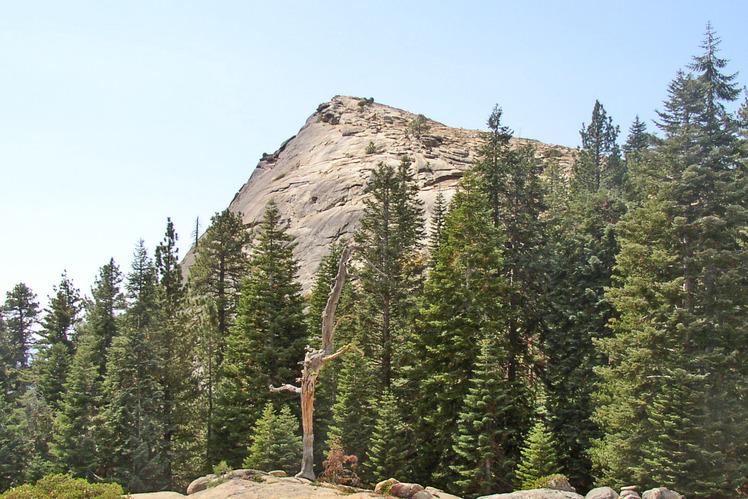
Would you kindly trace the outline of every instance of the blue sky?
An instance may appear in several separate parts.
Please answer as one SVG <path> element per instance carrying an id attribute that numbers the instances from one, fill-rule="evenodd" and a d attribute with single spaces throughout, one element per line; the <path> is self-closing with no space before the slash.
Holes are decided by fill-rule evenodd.
<path id="1" fill-rule="evenodd" d="M 375 97 L 375 101 L 416 112 L 454 127 L 482 128 L 494 104 L 504 107 L 504 122 L 521 136 L 569 146 L 579 145 L 578 132 L 598 98 L 625 135 L 636 113 L 649 122 L 665 98 L 668 83 L 699 51 L 708 20 L 722 39 L 721 55 L 731 60 L 727 71 L 740 73 L 741 85 L 748 83 L 748 1 L 632 1 L 418 2 L 404 1 L 356 2 L 268 0 L 262 1 L 0 1 L 0 89 L 0 212 L 2 224 L 0 255 L 0 302 L 15 283 L 26 282 L 44 301 L 63 271 L 87 294 L 99 268 L 112 257 L 128 272 L 135 244 L 142 237 L 151 252 L 163 236 L 167 217 L 174 221 L 185 254 L 196 217 L 206 226 L 212 214 L 225 208 L 249 176 L 263 152 L 271 152 L 299 129 L 318 104 L 338 94 Z"/>

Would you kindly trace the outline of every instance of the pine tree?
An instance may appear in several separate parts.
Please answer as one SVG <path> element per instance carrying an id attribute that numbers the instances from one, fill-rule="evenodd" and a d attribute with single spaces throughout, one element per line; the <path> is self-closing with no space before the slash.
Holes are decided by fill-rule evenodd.
<path id="1" fill-rule="evenodd" d="M 590 125 L 583 125 L 580 134 L 582 141 L 582 148 L 574 165 L 573 170 L 574 176 L 572 185 L 575 190 L 583 192 L 595 193 L 604 187 L 609 188 L 622 187 L 625 181 L 625 164 L 621 161 L 620 152 L 616 143 L 619 132 L 619 127 L 613 125 L 612 118 L 607 113 L 601 103 L 597 100 L 593 109 Z"/>
<path id="2" fill-rule="evenodd" d="M 100 423 L 99 418 L 103 404 L 102 394 L 103 380 L 99 373 L 100 358 L 98 338 L 90 333 L 83 337 L 72 362 L 71 370 L 60 405 L 60 409 L 55 418 L 53 440 L 50 445 L 52 453 L 61 469 L 79 478 L 95 481 L 100 464 L 98 444 L 104 446 L 108 443 L 100 440 Z"/>
<path id="3" fill-rule="evenodd" d="M 429 247 L 429 251 L 431 255 L 435 254 L 438 250 L 441 240 L 441 232 L 444 224 L 444 220 L 448 210 L 448 207 L 443 192 L 439 191 L 437 194 L 436 198 L 430 223 Z"/>
<path id="4" fill-rule="evenodd" d="M 512 476 L 515 468 L 520 446 L 520 429 L 528 424 L 522 420 L 529 409 L 517 410 L 530 402 L 524 399 L 522 383 L 509 380 L 506 375 L 506 360 L 509 350 L 505 344 L 508 338 L 495 335 L 489 335 L 480 341 L 480 352 L 460 414 L 457 426 L 458 431 L 453 448 L 457 455 L 451 467 L 459 477 L 453 487 L 456 493 L 472 495 L 503 491 L 511 491 L 513 483 Z"/>
<path id="5" fill-rule="evenodd" d="M 12 338 L 18 336 L 10 334 L 2 314 L 0 314 L 0 491 L 19 484 L 23 481 L 28 449 L 26 443 L 27 437 L 24 433 L 18 402 L 22 395 L 17 392 L 19 385 L 17 369 L 13 367 L 17 362 L 19 356 L 16 349 L 12 347 Z"/>
<path id="6" fill-rule="evenodd" d="M 541 322 L 546 286 L 544 277 L 547 273 L 545 268 L 546 227 L 541 215 L 545 210 L 545 187 L 541 178 L 543 164 L 536 158 L 535 149 L 529 146 L 510 147 L 511 129 L 501 124 L 502 109 L 496 106 L 488 119 L 489 130 L 486 144 L 480 151 L 480 159 L 475 168 L 480 174 L 479 179 L 490 200 L 492 211 L 492 222 L 503 236 L 503 264 L 498 269 L 508 284 L 503 300 L 506 305 L 506 312 L 504 330 L 508 336 L 507 346 L 511 351 L 507 359 L 507 375 L 512 381 L 528 374 L 533 362 L 529 346 L 536 340 L 542 329 Z"/>
<path id="7" fill-rule="evenodd" d="M 560 473 L 560 468 L 556 454 L 556 444 L 551 431 L 543 420 L 539 419 L 532 428 L 526 439 L 521 452 L 522 458 L 518 466 L 516 473 L 517 484 L 524 490 L 535 488 L 536 481 L 541 478 Z"/>
<path id="8" fill-rule="evenodd" d="M 157 277 L 157 297 L 160 326 L 156 331 L 155 341 L 163 356 L 162 362 L 158 369 L 158 380 L 163 392 L 163 415 L 167 486 L 173 490 L 181 482 L 185 482 L 201 471 L 198 465 L 200 448 L 205 445 L 200 436 L 198 425 L 193 424 L 198 418 L 197 406 L 201 403 L 198 392 L 197 378 L 194 373 L 193 354 L 195 343 L 195 335 L 185 322 L 186 294 L 177 247 L 178 237 L 170 217 L 167 222 L 164 238 L 155 250 L 155 266 Z"/>
<path id="9" fill-rule="evenodd" d="M 498 227 L 501 220 L 501 194 L 505 188 L 508 158 L 512 154 L 510 142 L 513 134 L 511 129 L 501 123 L 502 110 L 497 104 L 489 116 L 487 123 L 489 131 L 482 134 L 486 144 L 479 150 L 480 160 L 476 165 L 476 171 L 480 173 L 484 188 L 487 194 L 491 212 L 491 219 L 494 226 Z"/>
<path id="10" fill-rule="evenodd" d="M 210 226 L 202 237 L 195 259 L 195 263 L 190 269 L 190 284 L 194 294 L 211 303 L 216 315 L 215 321 L 216 337 L 220 340 L 216 348 L 219 364 L 225 347 L 220 338 L 226 338 L 235 320 L 236 307 L 239 299 L 241 281 L 246 274 L 247 261 L 244 252 L 250 238 L 243 225 L 240 215 L 225 209 L 224 211 L 212 217 Z"/>
<path id="11" fill-rule="evenodd" d="M 50 302 L 42 322 L 43 329 L 41 335 L 45 344 L 51 345 L 61 343 L 68 347 L 72 354 L 74 347 L 75 326 L 78 322 L 81 309 L 81 300 L 79 291 L 67 276 L 66 272 L 63 273 L 60 284 L 54 287 L 54 296 L 50 297 Z"/>
<path id="12" fill-rule="evenodd" d="M 191 320 L 192 325 L 197 331 L 197 350 L 202 372 L 200 383 L 204 390 L 206 399 L 205 420 L 204 424 L 207 442 L 205 461 L 209 466 L 213 459 L 211 452 L 215 439 L 214 435 L 216 392 L 220 379 L 221 366 L 226 347 L 226 339 L 236 320 L 236 309 L 240 294 L 240 284 L 247 272 L 247 260 L 245 249 L 249 243 L 250 237 L 243 224 L 240 215 L 227 209 L 214 215 L 211 220 L 211 224 L 202 237 L 196 252 L 195 262 L 190 269 L 189 283 L 192 315 Z"/>
<path id="13" fill-rule="evenodd" d="M 7 333 L 8 346 L 10 350 L 9 364 L 13 367 L 23 369 L 29 366 L 30 343 L 34 325 L 38 322 L 39 306 L 34 293 L 23 283 L 18 283 L 11 291 L 7 292 L 5 304 L 2 308 L 2 314 L 5 318 Z"/>
<path id="14" fill-rule="evenodd" d="M 370 330 L 376 333 L 375 342 L 367 353 L 380 364 L 382 389 L 389 389 L 398 374 L 399 356 L 404 343 L 404 331 L 412 310 L 414 301 L 422 285 L 423 262 L 420 253 L 424 230 L 422 201 L 417 198 L 417 188 L 411 168 L 411 161 L 407 156 L 403 156 L 397 168 L 381 163 L 373 172 L 365 191 L 371 196 L 365 201 L 366 205 L 359 230 L 355 236 L 356 242 L 364 248 L 360 253 L 363 261 L 360 273 L 363 303 L 362 315 L 370 322 Z"/>
<path id="15" fill-rule="evenodd" d="M 131 271 L 128 275 L 127 284 L 128 307 L 121 332 L 113 341 L 108 353 L 106 375 L 103 390 L 107 404 L 102 414 L 103 425 L 102 438 L 107 444 L 104 454 L 112 477 L 131 492 L 162 489 L 166 484 L 164 450 L 163 391 L 158 379 L 159 365 L 163 360 L 161 351 L 155 340 L 156 332 L 159 325 L 158 314 L 156 270 L 141 239 L 135 251 Z"/>
<path id="16" fill-rule="evenodd" d="M 549 280 L 553 285 L 549 294 L 550 308 L 545 319 L 546 327 L 543 337 L 543 351 L 546 362 L 542 375 L 549 397 L 547 408 L 550 414 L 550 423 L 558 442 L 558 455 L 565 475 L 578 488 L 592 488 L 592 465 L 587 454 L 591 439 L 600 437 L 600 430 L 592 420 L 592 414 L 595 406 L 592 395 L 597 377 L 592 370 L 607 361 L 595 347 L 595 340 L 609 336 L 608 323 L 615 315 L 612 305 L 604 299 L 605 291 L 612 283 L 612 277 L 618 246 L 615 229 L 615 224 L 625 212 L 625 206 L 605 191 L 590 195 L 572 196 L 563 212 L 555 214 L 552 219 L 551 254 L 553 259 Z"/>
<path id="17" fill-rule="evenodd" d="M 78 347 L 72 359 L 70 371 L 61 400 L 59 412 L 55 415 L 53 440 L 51 444 L 51 451 L 62 469 L 77 477 L 93 480 L 100 463 L 98 445 L 107 445 L 99 440 L 101 423 L 99 418 L 103 405 L 103 384 L 106 373 L 107 352 L 119 330 L 118 318 L 125 306 L 124 296 L 119 288 L 123 276 L 112 258 L 106 265 L 102 266 L 92 289 L 92 299 L 86 302 L 86 314 L 79 333 Z"/>
<path id="18" fill-rule="evenodd" d="M 646 123 L 641 121 L 639 115 L 636 115 L 635 120 L 629 129 L 629 134 L 623 149 L 626 161 L 630 162 L 638 160 L 643 152 L 650 147 L 652 139 L 651 135 L 647 131 Z"/>
<path id="19" fill-rule="evenodd" d="M 85 319 L 85 324 L 90 335 L 91 347 L 95 348 L 94 359 L 98 366 L 97 377 L 102 380 L 106 373 L 106 354 L 119 329 L 118 318 L 126 306 L 124 295 L 121 290 L 121 285 L 123 278 L 122 274 L 113 258 L 108 263 L 100 268 L 99 275 L 92 289 L 92 301 L 89 305 Z"/>
<path id="20" fill-rule="evenodd" d="M 76 329 L 80 321 L 81 302 L 80 293 L 64 272 L 60 284 L 53 288 L 55 293 L 50 299 L 42 321 L 41 344 L 32 364 L 33 378 L 33 387 L 22 396 L 21 404 L 27 409 L 23 419 L 23 428 L 31 442 L 26 475 L 27 479 L 38 479 L 58 469 L 51 451 L 54 419 L 60 410 L 68 379 L 76 346 Z"/>
<path id="21" fill-rule="evenodd" d="M 329 448 L 335 440 L 351 455 L 357 456 L 359 463 L 363 466 L 367 459 L 371 445 L 372 434 L 376 418 L 375 402 L 377 398 L 377 375 L 371 359 L 354 352 L 342 357 L 338 375 L 337 394 L 335 403 L 332 409 L 333 418 L 326 444 Z"/>
<path id="22" fill-rule="evenodd" d="M 421 469 L 416 471 L 418 479 L 443 486 L 454 483 L 456 476 L 450 467 L 455 458 L 453 437 L 458 434 L 457 425 L 459 410 L 467 393 L 479 352 L 480 340 L 487 334 L 501 334 L 502 306 L 496 298 L 504 292 L 506 283 L 499 273 L 502 263 L 501 251 L 503 241 L 491 218 L 491 208 L 486 195 L 474 173 L 467 172 L 452 200 L 450 210 L 445 219 L 439 248 L 433 258 L 435 263 L 429 273 L 424 292 L 424 304 L 411 345 L 411 355 L 415 362 L 413 377 L 421 393 L 428 393 L 429 397 L 420 397 L 414 411 L 418 427 Z"/>
<path id="23" fill-rule="evenodd" d="M 392 392 L 387 391 L 378 399 L 376 422 L 373 429 L 366 467 L 366 475 L 372 484 L 392 477 L 406 479 L 412 475 L 412 463 L 415 453 L 412 431 L 406 423 L 401 411 L 403 404 L 395 398 Z"/>
<path id="24" fill-rule="evenodd" d="M 648 199 L 618 223 L 622 244 L 617 267 L 620 277 L 608 294 L 621 316 L 614 324 L 615 337 L 600 343 L 602 352 L 610 358 L 610 364 L 599 369 L 604 379 L 597 416 L 606 434 L 595 445 L 593 457 L 604 478 L 615 483 L 632 480 L 643 485 L 655 484 L 655 477 L 672 477 L 676 491 L 700 497 L 726 497 L 745 480 L 748 429 L 745 420 L 747 379 L 745 352 L 748 341 L 745 313 L 748 290 L 745 227 L 748 222 L 747 185 L 741 161 L 735 119 L 724 111 L 724 104 L 738 97 L 732 78 L 721 73 L 725 61 L 716 57 L 718 40 L 708 26 L 704 55 L 694 59 L 693 74 L 679 73 L 672 84 L 659 127 L 666 135 L 648 160 L 658 164 L 648 169 L 661 175 L 657 191 L 648 192 Z M 680 441 L 682 453 L 677 466 L 665 452 Z M 685 468 L 706 470 L 719 461 L 719 473 L 686 473 Z M 610 459 L 613 447 L 621 458 Z"/>
<path id="25" fill-rule="evenodd" d="M 252 249 L 249 277 L 243 283 L 236 324 L 228 336 L 226 354 L 222 368 L 222 376 L 217 412 L 220 422 L 217 441 L 223 442 L 223 447 L 216 447 L 228 463 L 238 465 L 243 459 L 251 426 L 259 419 L 261 409 L 271 397 L 268 387 L 293 383 L 299 374 L 298 362 L 302 357 L 308 335 L 300 284 L 296 280 L 298 264 L 293 254 L 294 242 L 283 225 L 280 212 L 272 201 L 267 207 Z M 298 399 L 294 394 L 275 394 L 284 403 L 297 405 Z"/>
<path id="26" fill-rule="evenodd" d="M 0 395 L 0 492 L 14 486 L 21 485 L 24 481 L 28 458 L 27 454 L 28 450 L 27 443 L 28 435 L 25 434 L 21 418 L 16 404 L 8 402 L 4 390 Z"/>
<path id="27" fill-rule="evenodd" d="M 79 321 L 79 314 L 81 310 L 81 304 L 80 293 L 64 272 L 59 286 L 54 287 L 55 294 L 51 299 L 42 321 L 42 345 L 35 364 L 37 388 L 47 404 L 54 410 L 58 409 L 75 349 L 75 328 Z"/>
<path id="28" fill-rule="evenodd" d="M 298 464 L 302 451 L 302 445 L 298 419 L 291 412 L 289 406 L 283 405 L 279 413 L 276 413 L 272 403 L 267 402 L 261 416 L 253 426 L 250 438 L 251 444 L 248 450 L 248 454 L 242 464 L 243 467 L 262 471 L 269 471 L 279 469 L 291 474 L 298 468 Z"/>

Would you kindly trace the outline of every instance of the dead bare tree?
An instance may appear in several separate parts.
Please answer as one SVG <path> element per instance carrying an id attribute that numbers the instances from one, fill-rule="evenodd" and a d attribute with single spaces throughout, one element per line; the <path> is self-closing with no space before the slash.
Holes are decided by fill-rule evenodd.
<path id="1" fill-rule="evenodd" d="M 279 387 L 270 387 L 271 391 L 287 390 L 299 394 L 301 398 L 303 438 L 303 452 L 301 470 L 296 476 L 312 480 L 316 479 L 313 467 L 313 445 L 314 441 L 313 424 L 314 405 L 316 385 L 321 369 L 330 361 L 340 356 L 351 349 L 359 350 L 352 345 L 348 345 L 333 353 L 333 338 L 335 330 L 335 314 L 337 307 L 348 272 L 347 267 L 348 261 L 355 247 L 349 246 L 344 249 L 339 260 L 337 275 L 329 293 L 327 303 L 322 315 L 321 340 L 321 348 L 315 349 L 308 347 L 302 365 L 302 375 L 300 379 L 300 386 L 286 384 Z"/>

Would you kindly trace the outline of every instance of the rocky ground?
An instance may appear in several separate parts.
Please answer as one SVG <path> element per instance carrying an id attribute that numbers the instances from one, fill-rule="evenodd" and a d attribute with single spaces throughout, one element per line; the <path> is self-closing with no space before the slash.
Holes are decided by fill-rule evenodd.
<path id="1" fill-rule="evenodd" d="M 458 497 L 430 487 L 423 487 L 417 484 L 400 483 L 393 478 L 379 483 L 373 491 L 321 483 L 293 477 L 280 476 L 276 473 L 264 473 L 252 470 L 235 470 L 219 478 L 212 475 L 200 478 L 192 482 L 185 495 L 174 492 L 161 492 L 131 495 L 135 499 L 176 499 L 186 497 L 193 499 L 334 499 L 343 496 L 354 499 L 397 497 L 405 499 L 461 499 Z M 646 491 L 640 496 L 636 487 L 624 487 L 620 494 L 607 486 L 592 490 L 585 496 L 573 492 L 566 481 L 567 490 L 541 489 L 485 496 L 478 499 L 683 499 L 679 494 L 664 488 L 659 488 Z"/>

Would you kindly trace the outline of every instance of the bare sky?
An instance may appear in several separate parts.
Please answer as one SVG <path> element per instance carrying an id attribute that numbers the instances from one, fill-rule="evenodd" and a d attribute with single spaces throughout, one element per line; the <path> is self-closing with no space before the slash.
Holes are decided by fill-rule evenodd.
<path id="1" fill-rule="evenodd" d="M 0 0 L 0 221 L 0 298 L 18 282 L 26 282 L 44 302 L 64 270 L 86 294 L 99 270 L 112 256 L 127 273 L 136 242 L 143 237 L 151 253 L 163 236 L 167 217 L 173 218 L 184 255 L 197 216 L 206 227 L 212 214 L 225 208 L 249 176 L 263 152 L 271 152 L 299 129 L 320 103 L 338 94 L 372 97 L 378 102 L 408 110 L 456 127 L 481 128 L 495 103 L 504 108 L 504 121 L 517 135 L 573 147 L 579 144 L 580 125 L 588 121 L 596 98 L 622 129 L 622 141 L 636 113 L 649 122 L 665 98 L 669 81 L 698 54 L 708 20 L 722 39 L 721 55 L 731 60 L 727 70 L 740 73 L 741 85 L 748 83 L 748 2 L 742 1 L 491 1 L 270 1 L 70 1 Z"/>

